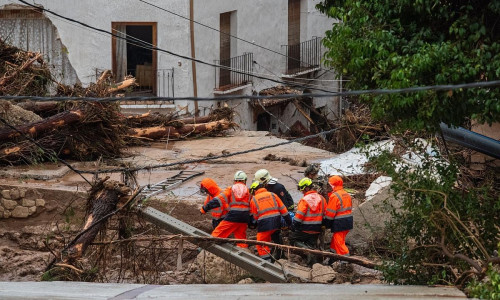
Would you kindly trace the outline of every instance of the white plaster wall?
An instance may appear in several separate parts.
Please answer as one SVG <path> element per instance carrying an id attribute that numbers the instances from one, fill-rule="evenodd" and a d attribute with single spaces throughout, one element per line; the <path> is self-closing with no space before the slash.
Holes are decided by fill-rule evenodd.
<path id="1" fill-rule="evenodd" d="M 159 48 L 185 55 L 190 57 L 189 22 L 153 7 L 140 2 L 131 0 L 111 1 L 87 0 L 83 1 L 75 0 L 36 0 L 36 4 L 62 15 L 107 31 L 111 31 L 111 22 L 157 22 L 157 36 Z M 69 58 L 83 84 L 87 84 L 95 78 L 95 69 L 112 69 L 111 35 L 94 31 L 47 13 L 45 14 L 57 28 L 63 44 L 67 46 Z M 171 55 L 158 52 L 158 69 L 175 68 L 175 89 L 176 95 L 192 95 L 191 65 L 189 60 L 180 59 Z M 150 0 L 151 3 L 175 12 L 181 15 L 189 15 L 189 2 L 185 0 L 172 0 L 168 1 Z M 13 3 L 20 4 L 16 1 L 0 0 L 0 5 Z"/>
<path id="2" fill-rule="evenodd" d="M 224 0 L 194 0 L 194 20 L 219 30 L 219 14 L 232 11 L 232 34 L 252 43 L 248 43 L 232 38 L 232 56 L 241 55 L 246 52 L 253 52 L 255 61 L 260 65 L 254 64 L 254 72 L 260 75 L 269 76 L 281 82 L 280 76 L 285 66 L 285 59 L 282 55 L 257 47 L 252 42 L 282 54 L 281 45 L 287 44 L 288 22 L 288 0 L 248 0 L 244 1 Z M 157 22 L 157 30 L 158 48 L 191 57 L 189 21 L 135 0 L 108 1 L 88 0 L 83 1 L 73 0 L 36 0 L 36 3 L 57 13 L 111 32 L 111 22 Z M 111 35 L 93 31 L 49 14 L 46 14 L 58 29 L 62 41 L 68 48 L 68 56 L 80 79 L 85 85 L 95 78 L 95 69 L 112 69 Z M 158 52 L 158 69 L 175 69 L 175 96 L 193 96 L 193 83 L 191 61 L 187 59 L 182 59 L 166 53 Z M 324 32 L 332 26 L 333 21 L 320 13 L 314 7 L 319 0 L 302 0 L 301 9 L 301 41 L 309 40 L 313 36 L 324 36 Z M 219 58 L 219 32 L 194 24 L 196 59 L 210 63 Z M 215 84 L 215 68 L 196 62 L 198 97 L 212 97 Z M 153 4 L 172 11 L 183 16 L 189 17 L 189 0 L 148 0 Z M 243 90 L 244 95 L 279 84 L 266 80 L 254 78 L 253 88 Z M 177 108 L 187 107 L 190 112 L 194 112 L 194 101 L 176 101 Z M 240 113 L 243 124 L 254 124 L 250 113 Z M 199 103 L 200 107 L 217 106 L 217 101 Z M 19 2 L 11 0 L 0 0 L 0 5 Z M 333 101 L 325 100 L 325 105 L 333 105 Z M 333 73 L 320 77 L 327 80 Z M 243 108 L 247 109 L 248 105 L 239 105 Z M 323 82 L 314 84 L 332 84 Z"/>

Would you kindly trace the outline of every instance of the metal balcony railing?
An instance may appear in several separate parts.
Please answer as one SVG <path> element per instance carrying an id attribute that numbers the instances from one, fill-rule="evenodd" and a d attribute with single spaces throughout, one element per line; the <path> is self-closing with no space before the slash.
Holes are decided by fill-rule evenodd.
<path id="1" fill-rule="evenodd" d="M 174 70 L 173 68 L 171 69 L 158 69 L 157 72 L 157 78 L 156 76 L 157 83 L 156 88 L 157 92 L 156 95 L 160 97 L 175 97 L 174 86 Z"/>
<path id="2" fill-rule="evenodd" d="M 301 73 L 306 73 L 313 70 L 320 68 L 322 46 L 320 37 L 313 37 L 312 39 L 298 44 L 290 45 L 282 45 L 282 49 L 285 48 L 286 60 L 286 68 L 283 75 L 297 75 Z"/>
<path id="3" fill-rule="evenodd" d="M 231 89 L 240 86 L 245 85 L 252 82 L 253 64 L 253 53 L 245 53 L 243 55 L 224 60 L 215 60 L 214 63 L 221 66 L 225 66 L 228 68 L 218 67 L 215 68 L 215 90 L 219 91 L 223 91 Z"/>

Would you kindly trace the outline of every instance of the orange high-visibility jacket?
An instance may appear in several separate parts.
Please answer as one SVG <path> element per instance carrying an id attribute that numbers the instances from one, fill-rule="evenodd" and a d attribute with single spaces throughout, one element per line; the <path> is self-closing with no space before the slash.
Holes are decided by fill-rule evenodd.
<path id="1" fill-rule="evenodd" d="M 260 188 L 255 193 L 250 202 L 250 213 L 257 224 L 257 228 L 258 232 L 261 232 L 279 229 L 281 228 L 281 217 L 284 217 L 289 226 L 291 223 L 291 218 L 285 206 L 280 198 L 276 194 L 269 192 L 264 188 Z"/>
<path id="2" fill-rule="evenodd" d="M 228 197 L 229 201 L 229 211 L 224 220 L 231 222 L 244 223 L 249 223 L 249 219 L 250 203 L 249 205 L 250 197 L 249 190 L 245 184 L 241 182 L 237 182 L 232 186 L 227 188 L 224 192 L 225 195 L 231 195 Z"/>
<path id="3" fill-rule="evenodd" d="M 206 199 L 202 208 L 206 211 L 211 211 L 211 214 L 214 219 L 219 219 L 223 218 L 227 215 L 228 211 L 228 197 L 225 193 L 221 193 L 221 189 L 218 186 L 211 178 L 206 178 L 201 181 L 201 186 L 207 189 L 209 194 Z"/>
<path id="4" fill-rule="evenodd" d="M 350 195 L 344 190 L 342 186 L 335 186 L 333 191 L 329 195 L 329 200 L 325 215 L 326 222 L 331 229 L 332 232 L 338 232 L 353 229 L 352 204 L 352 200 Z"/>
<path id="5" fill-rule="evenodd" d="M 321 228 L 324 214 L 326 209 L 327 204 L 325 198 L 323 197 L 314 190 L 310 190 L 305 193 L 303 198 L 299 201 L 297 209 L 294 218 L 294 227 L 299 230 L 308 233 L 317 233 L 321 232 Z"/>

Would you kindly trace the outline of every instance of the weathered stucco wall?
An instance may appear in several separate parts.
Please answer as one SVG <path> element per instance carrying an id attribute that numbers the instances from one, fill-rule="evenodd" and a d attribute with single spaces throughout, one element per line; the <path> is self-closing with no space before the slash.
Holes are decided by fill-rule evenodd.
<path id="1" fill-rule="evenodd" d="M 231 22 L 231 33 L 251 43 L 232 38 L 231 43 L 231 56 L 238 56 L 251 51 L 254 56 L 254 73 L 282 81 L 281 75 L 285 67 L 285 56 L 254 46 L 259 45 L 280 53 L 284 53 L 282 46 L 288 43 L 288 0 L 252 0 L 244 1 L 222 0 L 194 0 L 194 20 L 216 29 L 220 29 L 220 13 L 233 12 Z M 111 31 L 112 22 L 157 22 L 157 47 L 186 56 L 191 57 L 190 26 L 189 21 L 139 1 L 113 1 L 41 0 L 36 3 L 47 9 L 68 17 L 107 31 Z M 84 84 L 95 80 L 95 70 L 112 69 L 112 39 L 110 35 L 97 32 L 52 15 L 46 14 L 58 30 L 62 42 L 67 48 L 67 54 L 79 78 Z M 158 69 L 174 69 L 175 79 L 175 96 L 193 96 L 193 78 L 191 61 L 158 51 L 157 64 Z M 314 7 L 320 0 L 301 0 L 301 41 L 309 40 L 314 36 L 324 36 L 324 32 L 332 26 L 333 21 L 317 11 Z M 219 58 L 220 33 L 195 23 L 194 33 L 196 58 L 205 62 L 212 63 Z M 198 97 L 212 97 L 215 84 L 215 68 L 196 62 Z M 182 16 L 189 17 L 189 0 L 153 1 L 151 3 Z M 266 80 L 254 78 L 252 87 L 244 91 L 246 95 L 278 84 Z M 249 113 L 243 111 L 240 115 L 243 129 L 251 129 L 255 126 Z M 302 82 L 331 90 L 337 90 L 335 84 L 329 81 L 316 82 L 311 80 Z M 176 101 L 177 108 L 186 107 L 189 112 L 194 112 L 194 101 Z M 319 79 L 333 79 L 334 72 L 326 72 Z M 203 107 L 217 106 L 217 101 L 199 103 Z M 321 100 L 324 105 L 332 105 L 334 98 Z M 12 0 L 0 0 L 0 5 L 9 4 Z M 239 105 L 246 109 L 247 105 Z"/>

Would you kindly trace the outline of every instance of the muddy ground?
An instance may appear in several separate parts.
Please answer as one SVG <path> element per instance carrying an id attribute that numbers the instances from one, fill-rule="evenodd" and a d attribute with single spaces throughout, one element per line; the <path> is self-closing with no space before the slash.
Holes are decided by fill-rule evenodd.
<path id="1" fill-rule="evenodd" d="M 51 204 L 42 211 L 27 219 L 0 219 L 0 281 L 40 281 L 48 262 L 54 257 L 50 252 L 56 253 L 78 233 L 84 222 L 85 191 L 90 187 L 81 176 L 67 170 L 60 164 L 48 163 L 30 167 L 11 167 L 0 170 L 3 175 L 2 184 L 6 186 L 38 187 L 51 190 L 46 196 Z M 183 258 L 184 267 L 181 271 L 175 270 L 178 241 L 144 242 L 135 241 L 128 244 L 93 245 L 80 265 L 86 273 L 77 277 L 81 280 L 108 282 L 136 282 L 166 284 L 203 282 L 192 263 L 198 252 L 197 246 L 186 243 Z M 206 176 L 212 178 L 222 187 L 230 185 L 234 174 L 237 170 L 244 170 L 251 180 L 255 171 L 264 167 L 287 188 L 296 202 L 302 197 L 295 185 L 302 177 L 306 164 L 332 157 L 333 153 L 293 143 L 288 145 L 206 162 L 138 172 L 136 176 L 140 185 L 153 184 L 178 173 L 180 169 L 204 171 Z M 235 131 L 224 137 L 208 138 L 186 141 L 173 141 L 153 144 L 149 147 L 136 147 L 128 149 L 128 155 L 122 159 L 104 162 L 74 163 L 78 168 L 89 170 L 127 165 L 144 166 L 174 162 L 240 151 L 278 143 L 284 141 L 264 132 Z M 160 195 L 148 204 L 207 232 L 211 230 L 210 217 L 200 215 L 199 209 L 205 197 L 197 193 L 202 176 L 190 180 L 173 190 Z M 123 215 L 127 229 L 133 237 L 166 234 L 134 215 Z M 122 226 L 117 216 L 109 223 L 106 235 L 99 236 L 102 242 L 116 239 Z M 372 181 L 367 180 L 365 185 L 359 183 L 364 180 L 356 180 L 354 206 L 363 200 L 364 191 Z M 60 274 L 45 274 L 46 279 L 74 279 L 75 274 L 63 272 Z M 264 159 L 269 153 L 293 161 L 269 161 Z M 121 180 L 121 174 L 105 174 L 116 180 Z M 88 180 L 92 180 L 92 175 L 84 175 Z M 58 191 L 65 191 L 62 196 Z"/>

